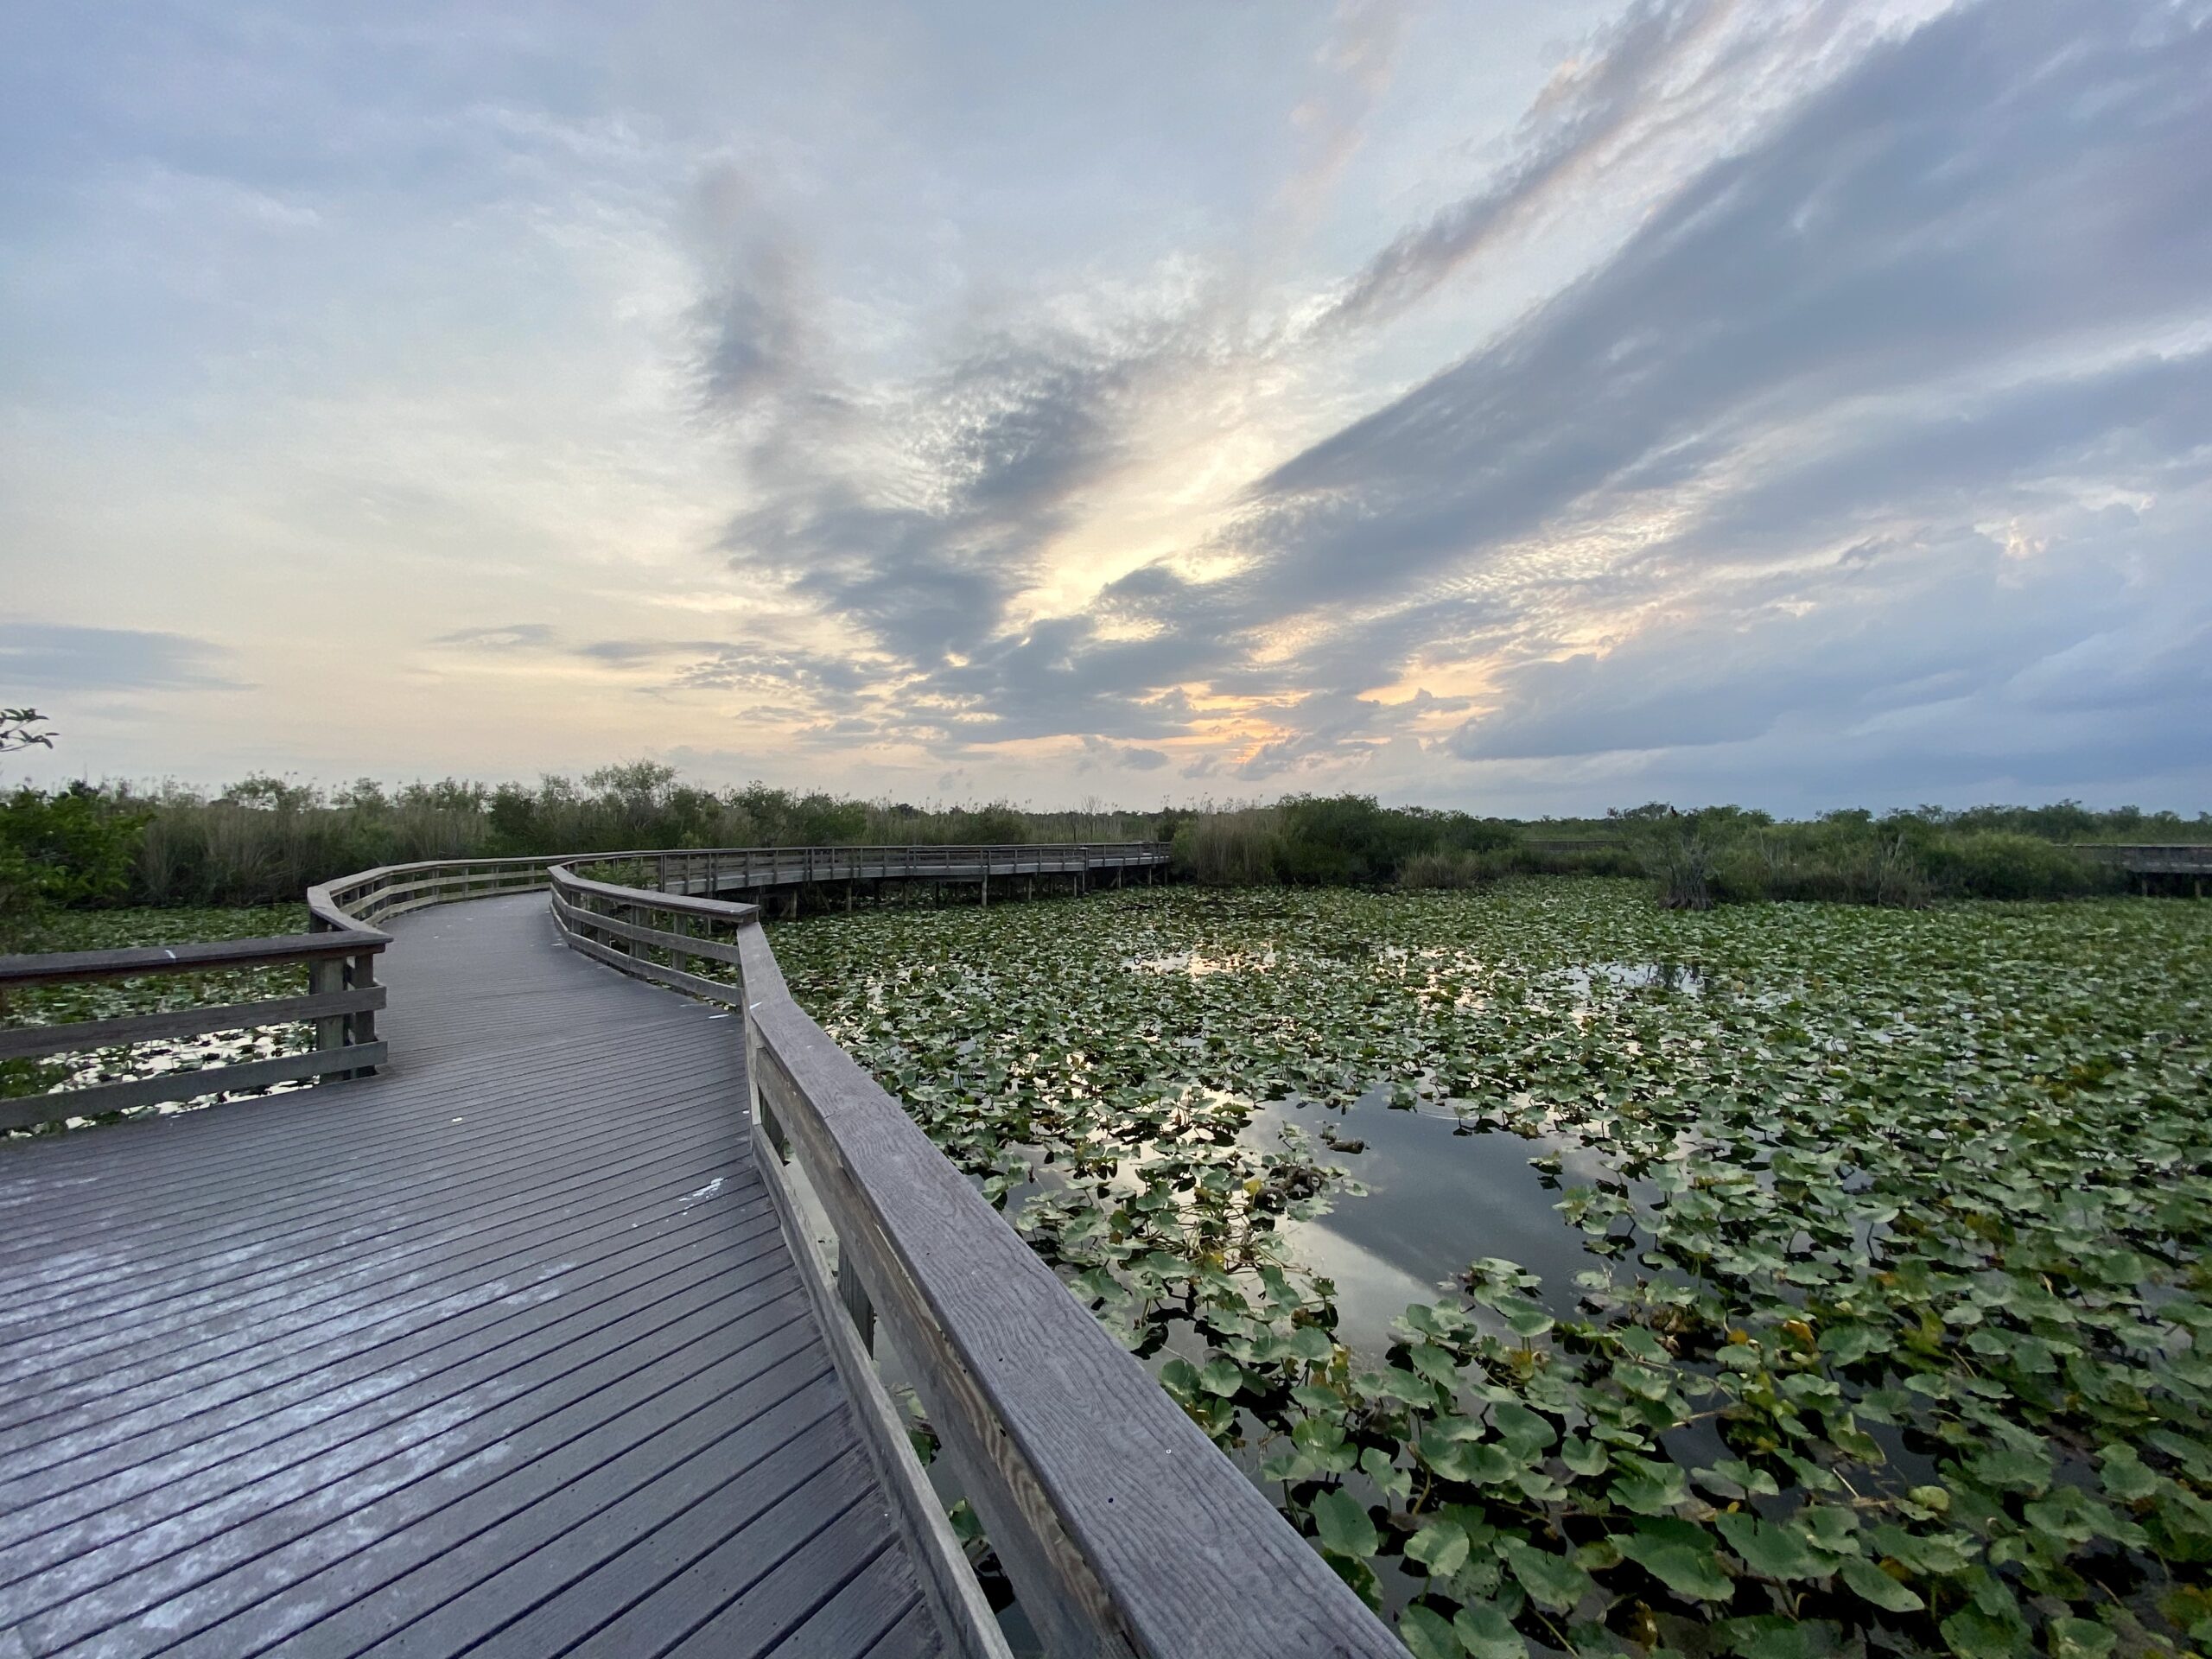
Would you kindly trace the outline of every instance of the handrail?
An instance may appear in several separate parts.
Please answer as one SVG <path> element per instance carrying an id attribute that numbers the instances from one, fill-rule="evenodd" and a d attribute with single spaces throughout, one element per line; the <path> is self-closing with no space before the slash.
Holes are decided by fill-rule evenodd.
<path id="1" fill-rule="evenodd" d="M 753 1154 L 886 1485 L 924 1549 L 923 1580 L 943 1625 L 966 1653 L 1002 1653 L 995 1631 L 976 1623 L 977 1596 L 868 1356 L 878 1316 L 906 1362 L 942 1445 L 1028 1613 L 1053 1655 L 1216 1659 L 1232 1654 L 1404 1656 L 1404 1649 L 1351 1590 L 1112 1337 L 891 1097 L 791 997 L 754 906 L 598 881 L 575 873 L 580 858 L 549 868 L 552 913 L 569 946 L 616 968 L 743 1011 Z M 836 1243 L 835 1268 L 823 1258 L 795 1199 L 791 1163 L 804 1173 Z"/>
<path id="2" fill-rule="evenodd" d="M 386 990 L 376 979 L 374 962 L 390 942 L 385 933 L 359 926 L 298 935 L 93 951 L 0 957 L 0 989 L 105 979 L 302 963 L 308 969 L 308 995 L 0 1031 L 0 1059 L 36 1058 L 157 1039 L 211 1034 L 299 1021 L 313 1021 L 315 1039 L 311 1050 L 0 1101 L 0 1130 L 13 1130 L 144 1106 L 296 1081 L 365 1075 L 386 1061 L 387 1046 L 375 1035 L 375 1013 L 385 1006 Z"/>
<path id="3" fill-rule="evenodd" d="M 898 880 L 931 879 L 980 881 L 986 902 L 992 877 L 1073 875 L 1083 888 L 1094 873 L 1162 870 L 1170 861 L 1171 846 L 1163 842 L 1111 842 L 1108 843 L 963 843 L 677 849 L 609 857 L 653 860 L 657 883 L 661 891 L 757 891 L 771 887 Z"/>
<path id="4" fill-rule="evenodd" d="M 2212 843 L 2169 842 L 2078 842 L 2060 844 L 2106 862 L 2155 858 L 2172 861 L 2212 866 Z"/>
<path id="5" fill-rule="evenodd" d="M 157 1103 L 256 1089 L 283 1082 L 330 1080 L 368 1075 L 387 1063 L 389 1045 L 377 1035 L 376 1015 L 388 1002 L 374 964 L 391 940 L 372 923 L 423 906 L 544 887 L 548 858 L 427 860 L 372 868 L 308 888 L 309 931 L 306 934 L 103 950 L 0 957 L 0 989 L 149 975 L 305 964 L 308 995 L 0 1031 L 0 1059 L 36 1058 L 153 1039 L 208 1034 L 305 1021 L 315 1025 L 314 1046 L 308 1051 L 0 1101 L 0 1130 L 16 1129 Z"/>
<path id="6" fill-rule="evenodd" d="M 777 887 L 812 881 L 940 877 L 988 880 L 1001 869 L 1058 874 L 1165 864 L 1167 849 L 1155 842 L 1080 846 L 793 847 L 437 859 L 376 867 L 308 887 L 309 933 L 251 940 L 207 941 L 175 946 L 0 957 L 0 989 L 103 978 L 300 963 L 308 969 L 308 995 L 0 1032 L 0 1059 L 45 1056 L 168 1037 L 202 1035 L 299 1020 L 315 1023 L 315 1048 L 306 1052 L 69 1090 L 0 1103 L 0 1130 L 166 1102 L 259 1088 L 276 1083 L 367 1075 L 386 1063 L 387 1046 L 377 1037 L 375 1014 L 386 1005 L 374 963 L 391 941 L 374 924 L 428 906 L 545 888 L 549 868 L 563 861 L 613 866 L 650 860 L 664 888 L 698 884 L 719 891 L 722 861 L 735 861 L 734 873 Z M 664 977 L 666 982 L 696 991 L 683 977 Z"/>
<path id="7" fill-rule="evenodd" d="M 307 896 L 311 927 L 319 931 L 361 928 L 383 918 L 439 903 L 544 887 L 544 868 L 556 858 L 573 854 L 541 856 L 432 860 L 378 867 L 309 887 Z"/>

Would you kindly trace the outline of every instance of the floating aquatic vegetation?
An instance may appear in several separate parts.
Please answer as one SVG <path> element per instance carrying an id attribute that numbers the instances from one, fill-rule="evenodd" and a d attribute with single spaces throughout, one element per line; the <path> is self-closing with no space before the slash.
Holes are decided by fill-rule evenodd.
<path id="1" fill-rule="evenodd" d="M 1529 883 L 1467 894 L 1129 893 L 1081 901 L 839 917 L 778 930 L 793 991 L 892 1090 L 1206 1430 L 1250 1471 L 1420 1655 L 1634 1652 L 2064 1654 L 2190 1650 L 2212 1640 L 2212 1362 L 2201 1344 L 2212 1325 L 2212 911 L 2174 901 L 1974 906 L 1906 912 L 1802 906 L 1665 913 L 1627 883 Z M 1429 1157 L 1497 1157 L 1503 1135 L 1527 1136 L 1532 1180 L 1583 1244 L 1568 1285 L 1487 1249 L 1403 1311 L 1348 1306 L 1306 1248 L 1363 1205 L 1391 1205 L 1388 1107 L 1447 1120 Z M 1448 1223 L 1478 1241 L 1486 1211 L 1472 1205 Z"/>

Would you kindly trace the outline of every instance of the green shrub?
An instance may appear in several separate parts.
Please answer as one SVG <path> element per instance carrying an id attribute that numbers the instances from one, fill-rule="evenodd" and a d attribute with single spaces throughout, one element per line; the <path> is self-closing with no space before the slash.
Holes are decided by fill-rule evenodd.
<path id="1" fill-rule="evenodd" d="M 2124 882 L 2119 870 L 2099 864 L 2069 848 L 2025 834 L 1993 830 L 1945 836 L 1933 842 L 1923 854 L 1932 881 L 1945 893 L 1965 897 L 2012 899 L 2045 899 L 2074 897 L 2118 889 Z"/>
<path id="2" fill-rule="evenodd" d="M 57 907 L 118 903 L 128 896 L 132 863 L 146 817 L 87 785 L 78 784 L 52 794 L 22 786 L 0 802 L 0 934 L 13 943 L 39 914 Z"/>

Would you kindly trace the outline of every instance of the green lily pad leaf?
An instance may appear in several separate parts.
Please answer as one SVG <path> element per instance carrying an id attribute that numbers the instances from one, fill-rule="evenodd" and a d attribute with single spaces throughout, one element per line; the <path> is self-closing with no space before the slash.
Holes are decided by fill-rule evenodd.
<path id="1" fill-rule="evenodd" d="M 1725 1601 L 1733 1593 L 1734 1583 L 1720 1566 L 1712 1536 L 1691 1522 L 1655 1520 L 1639 1522 L 1635 1532 L 1612 1539 L 1624 1558 L 1633 1560 L 1679 1594 L 1699 1600 Z"/>
<path id="2" fill-rule="evenodd" d="M 1878 1334 L 1872 1327 L 1859 1324 L 1832 1325 L 1822 1330 L 1818 1339 L 1820 1351 L 1833 1363 L 1842 1365 L 1851 1365 L 1864 1358 L 1875 1346 Z"/>
<path id="3" fill-rule="evenodd" d="M 1480 1602 L 1463 1606 L 1452 1618 L 1452 1630 L 1471 1659 L 1523 1659 L 1527 1652 L 1526 1643 L 1503 1612 L 1492 1603 Z"/>
<path id="4" fill-rule="evenodd" d="M 2051 1460 L 2044 1452 L 2020 1447 L 1990 1448 L 1968 1460 L 1965 1466 L 1968 1475 L 1979 1484 L 1994 1490 L 2039 1496 L 2049 1488 L 2052 1472 Z"/>
<path id="5" fill-rule="evenodd" d="M 1569 1470 L 1579 1476 L 1590 1477 L 1604 1472 L 1610 1464 L 1610 1452 L 1604 1444 L 1577 1436 L 1568 1438 L 1560 1446 L 1560 1456 Z"/>
<path id="6" fill-rule="evenodd" d="M 1942 1620 L 1939 1627 L 1945 1641 L 1958 1659 L 2014 1659 L 2024 1651 L 2023 1632 L 2014 1623 L 1993 1618 L 1973 1607 L 1965 1608 Z"/>
<path id="7" fill-rule="evenodd" d="M 1451 1624 L 1440 1614 L 1427 1607 L 1418 1604 L 1408 1607 L 1399 1617 L 1398 1635 L 1415 1659 L 1461 1659 L 1460 1645 Z"/>
<path id="8" fill-rule="evenodd" d="M 1515 1539 L 1499 1546 L 1514 1576 L 1531 1598 L 1552 1611 L 1565 1612 L 1573 1608 L 1595 1585 L 1590 1575 L 1570 1560 Z"/>
<path id="9" fill-rule="evenodd" d="M 1687 1480 L 1680 1470 L 1671 1465 L 1661 1465 L 1642 1459 L 1633 1459 L 1634 1467 L 1626 1466 L 1631 1460 L 1624 1458 L 1624 1471 L 1617 1475 L 1608 1490 L 1616 1503 L 1636 1514 L 1655 1516 L 1668 1516 L 1689 1498 Z"/>
<path id="10" fill-rule="evenodd" d="M 1380 1538 L 1365 1507 L 1350 1494 L 1339 1490 L 1318 1494 L 1312 1506 L 1320 1542 L 1326 1552 L 1362 1561 L 1376 1554 L 1380 1547 Z"/>
<path id="11" fill-rule="evenodd" d="M 1507 1401 L 1494 1407 L 1491 1414 L 1493 1423 L 1507 1448 L 1516 1457 L 1526 1462 L 1552 1446 L 1558 1436 L 1558 1430 L 1548 1419 L 1516 1402 Z"/>
<path id="12" fill-rule="evenodd" d="M 2153 1496 L 2158 1490 L 2158 1477 L 2141 1463 L 2139 1453 L 2130 1446 L 2114 1445 L 2104 1447 L 2101 1453 L 2101 1478 L 2105 1492 L 2124 1503 L 2139 1502 Z"/>
<path id="13" fill-rule="evenodd" d="M 1408 1351 L 1408 1363 L 1412 1369 L 1428 1380 L 1446 1389 L 1454 1389 L 1459 1384 L 1458 1362 L 1445 1350 L 1422 1344 Z"/>
<path id="14" fill-rule="evenodd" d="M 1857 1557 L 1844 1560 L 1839 1574 L 1855 1594 L 1885 1611 L 1901 1613 L 1923 1611 L 1926 1605 L 1923 1598 L 1873 1563 Z"/>
<path id="15" fill-rule="evenodd" d="M 2115 1632 L 2102 1624 L 2074 1617 L 2062 1617 L 2052 1619 L 2048 1630 L 2050 1649 L 2053 1659 L 2105 1659 L 2115 1644 Z"/>
<path id="16" fill-rule="evenodd" d="M 1217 1357 L 1209 1362 L 1198 1375 L 1198 1385 L 1209 1393 L 1220 1397 L 1232 1397 L 1238 1392 L 1244 1381 L 1243 1370 L 1233 1360 Z"/>
<path id="17" fill-rule="evenodd" d="M 1382 1392 L 1407 1404 L 1432 1408 L 1439 1402 L 1439 1385 L 1414 1372 L 1398 1367 L 1387 1367 L 1379 1376 Z"/>
<path id="18" fill-rule="evenodd" d="M 963 1544 L 975 1542 L 984 1535 L 982 1521 L 967 1500 L 963 1498 L 954 1504 L 948 1513 L 948 1522 L 957 1539 Z"/>
<path id="19" fill-rule="evenodd" d="M 1815 1551 L 1832 1558 L 1858 1555 L 1862 1548 L 1856 1536 L 1857 1517 L 1849 1510 L 1830 1505 L 1809 1505 L 1791 1518 L 1790 1525 Z"/>
<path id="20" fill-rule="evenodd" d="M 1526 1465 L 1499 1445 L 1456 1441 L 1441 1443 L 1425 1436 L 1419 1445 L 1420 1454 L 1433 1470 L 1447 1478 L 1474 1485 L 1493 1485 L 1508 1482 Z"/>
<path id="21" fill-rule="evenodd" d="M 1752 1571 L 1764 1577 L 1782 1580 L 1821 1577 L 1829 1570 L 1818 1562 L 1795 1532 L 1747 1512 L 1727 1512 L 1717 1517 L 1715 1524 L 1730 1547 Z"/>
<path id="22" fill-rule="evenodd" d="M 1370 1446 L 1361 1452 L 1358 1466 L 1387 1497 L 1396 1498 L 1410 1491 L 1411 1479 L 1408 1472 L 1395 1466 L 1392 1452 Z"/>
<path id="23" fill-rule="evenodd" d="M 1720 1491 L 1725 1496 L 1777 1496 L 1779 1488 L 1770 1474 L 1739 1459 L 1723 1459 L 1709 1467 L 1692 1471 L 1692 1478 L 1710 1490 Z"/>
<path id="24" fill-rule="evenodd" d="M 1524 1338 L 1531 1339 L 1548 1333 L 1554 1327 L 1554 1319 L 1538 1304 L 1526 1298 L 1500 1299 L 1497 1306 L 1512 1330 Z"/>
<path id="25" fill-rule="evenodd" d="M 1823 1621 L 1802 1621 L 1778 1615 L 1763 1615 L 1721 1621 L 1713 1627 L 1722 1649 L 1751 1659 L 1831 1659 L 1839 1648 L 1834 1624 Z"/>
<path id="26" fill-rule="evenodd" d="M 1432 1576 L 1448 1579 L 1465 1563 L 1470 1551 L 1470 1540 L 1465 1529 L 1455 1522 L 1437 1522 L 1422 1528 L 1404 1544 L 1404 1555 L 1425 1567 Z"/>

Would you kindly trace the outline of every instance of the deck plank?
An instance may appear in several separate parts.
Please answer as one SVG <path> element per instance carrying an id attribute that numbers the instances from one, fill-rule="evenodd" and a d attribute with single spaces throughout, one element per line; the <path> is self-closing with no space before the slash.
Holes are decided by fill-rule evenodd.
<path id="1" fill-rule="evenodd" d="M 0 1318 L 0 1654 L 88 1656 L 734 1651 L 734 1629 L 754 1647 L 835 1656 L 935 1654 L 940 1643 L 751 1158 L 740 1025 L 724 1013 L 611 974 L 560 946 L 540 895 L 480 899 L 395 919 L 383 1026 L 395 1063 L 378 1077 L 0 1148 L 0 1262 L 12 1291 Z"/>

